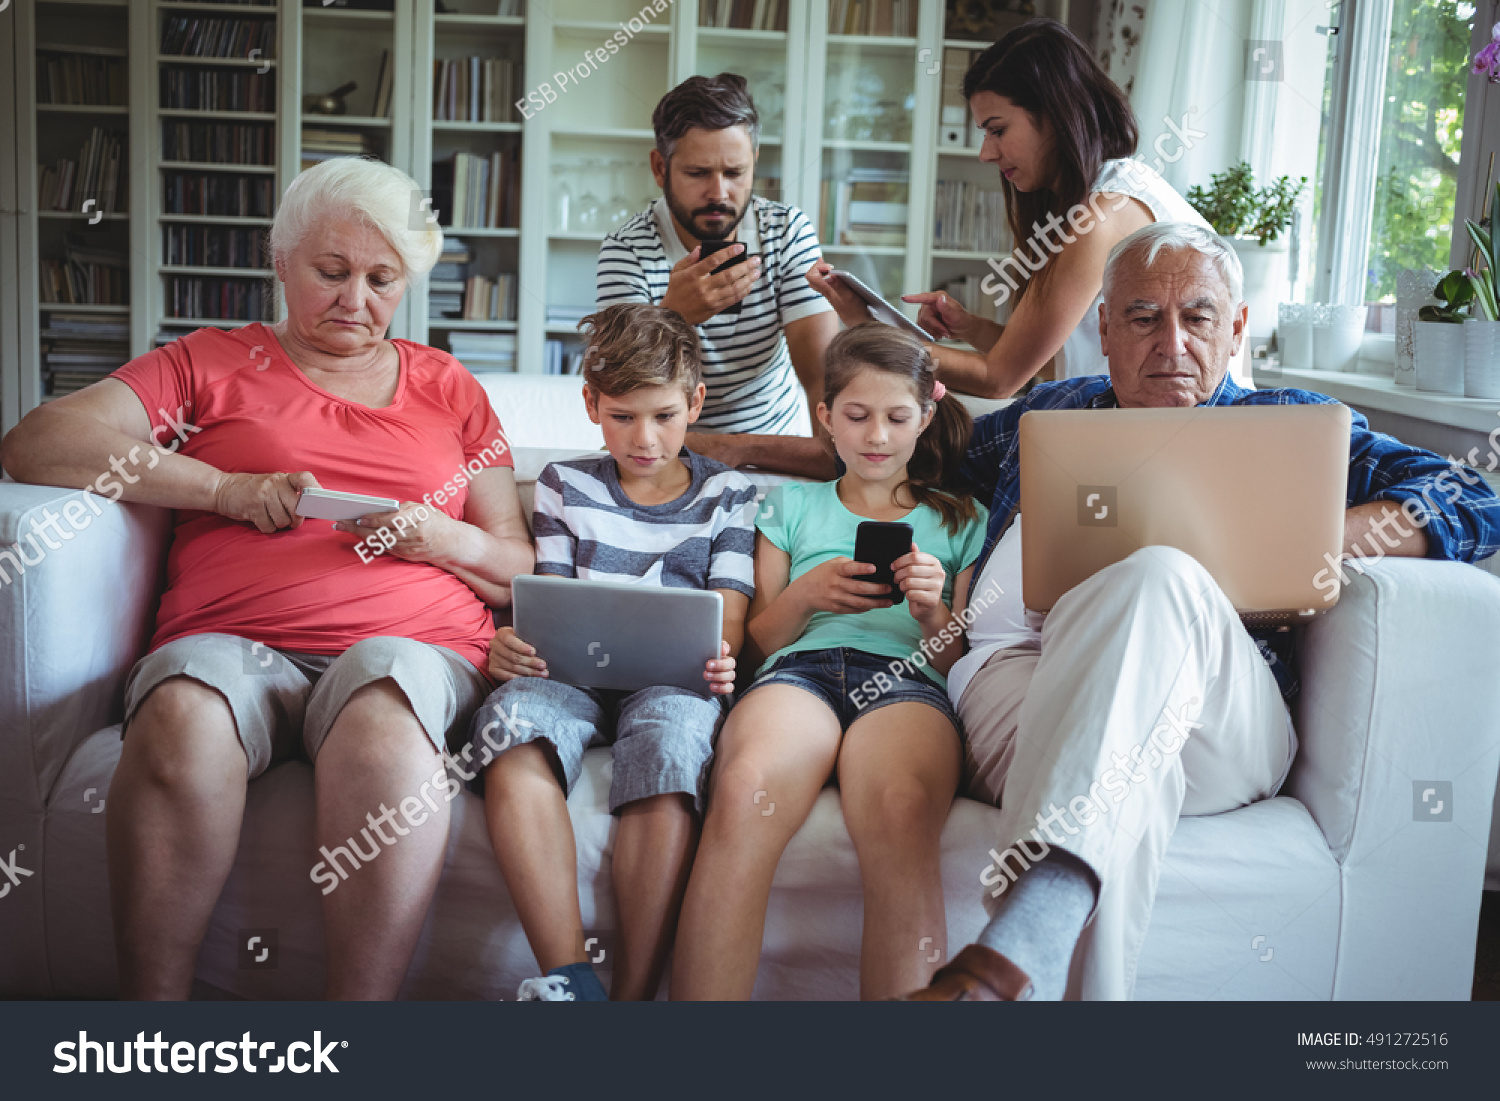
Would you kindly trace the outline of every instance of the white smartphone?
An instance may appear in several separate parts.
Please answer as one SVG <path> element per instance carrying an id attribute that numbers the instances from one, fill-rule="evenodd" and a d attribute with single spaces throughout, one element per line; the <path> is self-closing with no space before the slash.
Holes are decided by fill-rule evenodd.
<path id="1" fill-rule="evenodd" d="M 314 488 L 302 489 L 295 512 L 302 517 L 336 521 L 352 520 L 371 514 L 397 511 L 400 507 L 400 501 L 393 499 Z"/>
<path id="2" fill-rule="evenodd" d="M 900 328 L 925 341 L 936 342 L 935 338 L 911 320 L 899 309 L 890 303 L 848 271 L 836 270 L 831 273 L 838 278 L 866 303 L 874 319 L 891 326 Z"/>

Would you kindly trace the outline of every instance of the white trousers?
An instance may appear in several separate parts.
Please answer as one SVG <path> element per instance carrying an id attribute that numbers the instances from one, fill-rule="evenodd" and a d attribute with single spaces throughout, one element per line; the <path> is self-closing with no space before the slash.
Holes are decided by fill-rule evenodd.
<path id="1" fill-rule="evenodd" d="M 1053 846 L 1085 860 L 1100 878 L 1101 894 L 1074 956 L 1069 995 L 1090 999 L 1129 999 L 1165 852 L 1179 816 L 1221 813 L 1274 794 L 1287 776 L 1296 736 L 1274 677 L 1222 591 L 1195 558 L 1171 548 L 1152 545 L 1105 569 L 1065 594 L 1045 619 L 1040 649 L 999 650 L 976 674 L 958 705 L 966 730 L 965 795 L 1000 807 L 1003 827 L 981 880 L 990 911 L 1016 876 Z"/>

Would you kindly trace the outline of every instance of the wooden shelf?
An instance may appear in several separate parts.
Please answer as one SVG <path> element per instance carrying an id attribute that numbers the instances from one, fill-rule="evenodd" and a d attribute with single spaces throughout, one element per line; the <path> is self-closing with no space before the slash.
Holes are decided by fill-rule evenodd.
<path id="1" fill-rule="evenodd" d="M 273 4 L 248 5 L 196 2 L 189 0 L 158 0 L 158 8 L 162 10 L 207 12 L 224 14 L 231 13 L 237 15 L 259 15 L 274 16 L 278 14 L 278 7 Z"/>
<path id="2" fill-rule="evenodd" d="M 211 171 L 264 174 L 274 174 L 277 170 L 276 165 L 246 165 L 216 162 L 194 162 L 158 161 L 157 167 L 163 169 L 193 171 Z"/>
<path id="3" fill-rule="evenodd" d="M 303 113 L 301 117 L 302 126 L 346 126 L 363 129 L 389 129 L 392 124 L 390 119 L 369 116 L 309 114 Z"/>
<path id="4" fill-rule="evenodd" d="M 760 42 L 781 45 L 787 41 L 787 31 L 707 27 L 698 26 L 697 37 L 700 45 L 725 45 L 732 46 Z"/>
<path id="5" fill-rule="evenodd" d="M 123 58 L 128 56 L 128 50 L 122 47 L 112 47 L 88 45 L 73 45 L 58 43 L 48 43 L 38 42 L 36 46 L 37 52 L 61 52 Z"/>
<path id="6" fill-rule="evenodd" d="M 822 252 L 827 253 L 860 254 L 874 256 L 904 256 L 907 250 L 904 246 L 863 246 L 853 245 L 849 246 L 822 244 Z"/>
<path id="7" fill-rule="evenodd" d="M 190 109 L 180 108 L 157 108 L 156 112 L 159 117 L 203 120 L 208 121 L 218 120 L 233 121 L 277 121 L 278 115 L 273 112 L 258 112 Z"/>
<path id="8" fill-rule="evenodd" d="M 128 115 L 130 107 L 123 105 L 111 105 L 43 104 L 39 103 L 35 106 L 38 113 L 108 114 L 115 115 Z"/>
<path id="9" fill-rule="evenodd" d="M 516 122 L 484 122 L 432 120 L 431 127 L 433 131 L 515 133 L 521 133 L 523 124 Z"/>
<path id="10" fill-rule="evenodd" d="M 157 327 L 176 327 L 199 328 L 204 327 L 237 328 L 257 323 L 272 324 L 272 320 L 263 320 L 259 321 L 209 318 L 184 318 L 162 317 L 157 320 Z"/>
<path id="11" fill-rule="evenodd" d="M 821 143 L 825 150 L 840 150 L 901 153 L 911 153 L 912 147 L 910 142 L 844 139 L 826 139 Z"/>
<path id="12" fill-rule="evenodd" d="M 267 279 L 275 276 L 271 269 L 261 269 L 226 267 L 161 265 L 158 270 L 164 274 L 223 276 L 254 279 Z"/>
<path id="13" fill-rule="evenodd" d="M 56 220 L 72 220 L 88 222 L 93 218 L 101 216 L 101 212 L 93 211 L 87 213 L 76 211 L 38 210 L 37 215 L 39 219 Z M 115 213 L 102 213 L 101 220 L 113 222 L 129 221 L 129 213 L 117 212 Z"/>
<path id="14" fill-rule="evenodd" d="M 41 301 L 38 307 L 44 311 L 73 312 L 102 314 L 125 315 L 130 312 L 130 305 L 104 304 L 70 304 Z"/>
<path id="15" fill-rule="evenodd" d="M 433 18 L 435 30 L 442 31 L 452 29 L 471 29 L 478 30 L 495 29 L 524 28 L 526 21 L 524 17 L 513 17 L 460 13 L 435 13 Z"/>
<path id="16" fill-rule="evenodd" d="M 488 237 L 501 238 L 518 237 L 520 233 L 519 228 L 507 227 L 492 228 L 480 227 L 461 227 L 443 226 L 442 229 L 445 236 L 464 237 Z"/>
<path id="17" fill-rule="evenodd" d="M 485 331 L 506 332 L 515 331 L 518 323 L 514 320 L 461 320 L 429 318 L 427 323 L 430 330 L 435 329 L 451 331 Z"/>
<path id="18" fill-rule="evenodd" d="M 179 65 L 263 69 L 269 70 L 277 65 L 277 60 L 273 58 L 250 59 L 244 58 L 197 57 L 181 55 L 171 55 L 157 54 L 153 59 L 156 63 Z"/>
<path id="19" fill-rule="evenodd" d="M 158 223 L 218 224 L 236 226 L 260 226 L 269 227 L 272 223 L 272 219 L 241 216 L 225 216 L 163 213 L 157 216 Z"/>

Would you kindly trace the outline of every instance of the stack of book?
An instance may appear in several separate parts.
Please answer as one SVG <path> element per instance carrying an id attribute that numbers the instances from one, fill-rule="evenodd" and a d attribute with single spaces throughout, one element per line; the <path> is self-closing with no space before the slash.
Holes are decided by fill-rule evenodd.
<path id="1" fill-rule="evenodd" d="M 700 27 L 763 30 L 786 30 L 787 0 L 700 0 Z"/>
<path id="2" fill-rule="evenodd" d="M 43 303 L 71 304 L 124 305 L 128 301 L 126 292 L 128 260 L 126 253 L 92 246 L 81 235 L 67 234 L 63 259 L 41 259 L 40 297 Z"/>
<path id="3" fill-rule="evenodd" d="M 970 181 L 954 180 L 939 180 L 936 187 L 934 245 L 936 249 L 999 253 L 1007 236 L 1006 214 L 1003 193 Z"/>
<path id="4" fill-rule="evenodd" d="M 389 62 L 389 50 L 382 50 L 370 115 L 376 118 L 389 118 L 393 81 L 393 72 Z"/>
<path id="5" fill-rule="evenodd" d="M 256 321 L 270 319 L 271 284 L 268 280 L 255 278 L 170 275 L 166 277 L 166 317 L 191 319 Z"/>
<path id="6" fill-rule="evenodd" d="M 126 102 L 126 60 L 121 58 L 39 50 L 37 62 L 37 103 L 53 105 L 91 105 L 124 106 Z"/>
<path id="7" fill-rule="evenodd" d="M 821 203 L 821 238 L 825 243 L 850 246 L 904 246 L 909 212 L 909 178 L 906 170 L 866 168 L 854 168 L 841 180 L 823 179 Z"/>
<path id="8" fill-rule="evenodd" d="M 494 228 L 517 226 L 517 157 L 515 149 L 504 149 L 485 157 L 460 151 L 433 163 L 432 180 L 433 206 L 437 211 L 440 226 L 457 228 Z"/>
<path id="9" fill-rule="evenodd" d="M 481 275 L 470 276 L 465 287 L 462 316 L 463 320 L 514 320 L 516 315 L 516 277 L 514 273 L 500 273 L 493 278 Z"/>
<path id="10" fill-rule="evenodd" d="M 198 173 L 171 171 L 164 173 L 162 188 L 164 213 L 219 216 L 269 218 L 273 213 L 275 201 L 275 180 L 267 174 L 241 175 L 219 172 Z"/>
<path id="11" fill-rule="evenodd" d="M 472 372 L 497 371 L 515 372 L 516 336 L 509 333 L 480 333 L 456 332 L 449 334 L 449 344 L 452 354 Z"/>
<path id="12" fill-rule="evenodd" d="M 162 159 L 168 161 L 257 165 L 275 165 L 274 123 L 225 123 L 191 122 L 163 118 L 161 125 Z"/>
<path id="13" fill-rule="evenodd" d="M 375 155 L 373 140 L 369 135 L 359 132 L 304 126 L 302 132 L 302 143 L 301 158 L 303 170 L 323 161 L 341 157 Z"/>
<path id="14" fill-rule="evenodd" d="M 84 201 L 93 200 L 89 213 L 97 211 L 112 213 L 126 204 L 120 185 L 123 135 L 94 127 L 77 160 L 59 160 L 54 167 L 38 166 L 38 200 L 40 209 L 82 211 Z"/>
<path id="15" fill-rule="evenodd" d="M 275 20 L 202 18 L 194 17 L 169 17 L 163 21 L 160 49 L 160 56 L 218 58 L 273 58 L 277 29 Z"/>
<path id="16" fill-rule="evenodd" d="M 578 323 L 585 317 L 594 312 L 593 307 L 578 307 L 549 304 L 546 310 L 546 324 L 550 326 L 567 326 L 576 329 Z"/>
<path id="17" fill-rule="evenodd" d="M 129 360 L 129 325 L 126 320 L 101 318 L 93 315 L 52 312 L 39 335 L 43 367 L 43 384 L 46 395 L 56 396 L 77 391 L 100 380 Z"/>
<path id="18" fill-rule="evenodd" d="M 220 226 L 189 224 L 168 224 L 163 226 L 163 264 L 171 266 L 240 267 L 250 269 L 268 269 L 270 262 L 266 247 L 266 235 L 263 230 Z"/>
<path id="19" fill-rule="evenodd" d="M 428 274 L 428 319 L 459 318 L 463 313 L 467 271 L 467 265 L 472 261 L 472 255 L 464 241 L 445 237 L 438 262 Z"/>
<path id="20" fill-rule="evenodd" d="M 914 21 L 917 5 L 916 0 L 830 0 L 828 7 L 828 33 L 833 34 L 875 36 L 911 36 L 915 34 Z"/>
<path id="21" fill-rule="evenodd" d="M 546 342 L 544 352 L 544 372 L 549 375 L 582 374 L 584 351 L 582 347 L 566 348 L 563 341 L 552 339 Z"/>
<path id="22" fill-rule="evenodd" d="M 173 110 L 189 110 L 270 113 L 275 111 L 275 74 L 249 70 L 239 72 L 163 66 L 160 71 L 160 107 Z"/>
<path id="23" fill-rule="evenodd" d="M 517 98 L 515 86 L 515 63 L 505 58 L 484 58 L 478 56 L 458 59 L 434 59 L 433 109 L 435 121 L 500 122 L 514 122 L 514 103 Z"/>

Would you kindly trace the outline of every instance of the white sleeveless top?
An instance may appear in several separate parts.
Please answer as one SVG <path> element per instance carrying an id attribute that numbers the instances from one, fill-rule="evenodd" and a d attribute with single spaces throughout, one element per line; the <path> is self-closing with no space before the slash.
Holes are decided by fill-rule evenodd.
<path id="1" fill-rule="evenodd" d="M 1091 192 L 1127 195 L 1140 201 L 1148 208 L 1154 221 L 1173 221 L 1188 222 L 1212 231 L 1212 227 L 1157 171 L 1141 161 L 1129 158 L 1109 160 L 1102 165 Z M 1103 301 L 1102 292 L 1093 302 L 1077 328 L 1069 336 L 1060 354 L 1060 377 L 1069 378 L 1108 373 L 1108 363 L 1101 350 L 1098 328 L 1099 308 Z M 1230 375 L 1249 387 L 1243 349 L 1231 360 Z"/>

